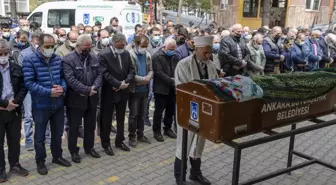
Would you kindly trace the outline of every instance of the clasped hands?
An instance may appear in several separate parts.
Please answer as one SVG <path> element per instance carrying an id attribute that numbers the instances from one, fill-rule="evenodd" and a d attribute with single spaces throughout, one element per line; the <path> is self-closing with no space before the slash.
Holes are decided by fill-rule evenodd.
<path id="1" fill-rule="evenodd" d="M 125 81 L 122 81 L 122 82 L 118 89 L 114 87 L 111 89 L 113 90 L 117 92 L 117 91 L 128 88 L 129 84 L 130 83 L 125 83 Z"/>
<path id="2" fill-rule="evenodd" d="M 13 103 L 14 99 L 11 99 L 11 101 L 10 99 L 6 108 L 0 107 L 0 110 L 12 111 L 20 105 L 14 103 L 14 101 Z"/>

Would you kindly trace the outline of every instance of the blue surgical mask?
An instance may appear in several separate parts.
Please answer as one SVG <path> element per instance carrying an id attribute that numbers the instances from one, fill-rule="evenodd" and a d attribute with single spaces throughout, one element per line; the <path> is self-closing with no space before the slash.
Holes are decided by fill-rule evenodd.
<path id="1" fill-rule="evenodd" d="M 174 51 L 168 50 L 166 52 L 167 57 L 168 56 L 174 56 L 175 54 L 175 49 Z"/>
<path id="2" fill-rule="evenodd" d="M 220 43 L 217 43 L 213 44 L 213 50 L 218 51 L 220 48 Z"/>

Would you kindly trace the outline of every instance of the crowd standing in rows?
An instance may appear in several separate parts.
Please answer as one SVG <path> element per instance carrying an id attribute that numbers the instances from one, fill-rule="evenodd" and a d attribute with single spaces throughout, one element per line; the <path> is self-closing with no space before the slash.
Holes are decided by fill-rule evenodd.
<path id="1" fill-rule="evenodd" d="M 49 174 L 45 162 L 47 156 L 45 144 L 50 145 L 53 163 L 70 168 L 71 163 L 62 157 L 62 136 L 65 130 L 68 141 L 68 148 L 74 163 L 81 163 L 77 141 L 78 137 L 83 138 L 85 153 L 98 159 L 100 155 L 94 148 L 95 129 L 101 140 L 101 145 L 107 155 L 113 156 L 114 152 L 110 139 L 110 132 L 116 133 L 115 146 L 124 151 L 130 151 L 129 146 L 136 147 L 138 142 L 150 144 L 151 140 L 144 132 L 145 125 L 152 126 L 154 140 L 164 142 L 164 135 L 177 139 L 177 148 L 174 166 L 174 174 L 177 182 L 182 178 L 179 170 L 181 165 L 181 154 L 182 128 L 176 124 L 175 105 L 176 100 L 175 86 L 196 79 L 208 79 L 239 74 L 248 76 L 274 74 L 299 71 L 311 71 L 318 68 L 331 67 L 336 56 L 336 37 L 334 27 L 326 33 L 316 30 L 274 27 L 270 29 L 266 26 L 251 32 L 248 27 L 236 24 L 226 30 L 213 23 L 207 28 L 187 27 L 168 21 L 165 25 L 157 24 L 150 26 L 136 25 L 133 35 L 126 39 L 118 20 L 115 16 L 104 29 L 99 21 L 93 26 L 73 25 L 68 33 L 56 25 L 53 33 L 44 33 L 36 22 L 30 23 L 22 18 L 18 28 L 12 30 L 6 25 L 1 26 L 0 53 L 0 130 L 0 182 L 7 181 L 4 152 L 4 137 L 7 135 L 9 171 L 27 177 L 28 171 L 19 164 L 21 120 L 24 122 L 25 146 L 27 150 L 35 150 L 38 173 L 42 175 Z M 190 179 L 205 185 L 211 184 L 201 173 L 201 157 L 204 147 L 205 140 L 190 133 L 188 141 L 191 167 Z M 124 143 L 125 138 L 124 133 L 125 117 L 128 109 L 128 145 Z M 152 124 L 149 118 L 149 108 L 152 98 L 156 101 Z M 116 120 L 116 129 L 112 124 L 112 119 Z"/>

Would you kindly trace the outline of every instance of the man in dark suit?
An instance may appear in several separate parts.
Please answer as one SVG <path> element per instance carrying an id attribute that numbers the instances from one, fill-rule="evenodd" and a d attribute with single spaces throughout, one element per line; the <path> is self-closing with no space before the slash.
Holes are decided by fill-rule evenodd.
<path id="1" fill-rule="evenodd" d="M 112 40 L 112 46 L 105 49 L 99 54 L 101 70 L 103 77 L 103 83 L 101 91 L 101 117 L 100 121 L 101 129 L 100 134 L 102 146 L 107 154 L 111 156 L 115 155 L 114 154 L 110 142 L 110 136 L 112 119 L 112 115 L 115 107 L 116 111 L 117 131 L 115 142 L 115 146 L 125 151 L 131 151 L 123 142 L 125 140 L 124 133 L 124 127 L 125 115 L 129 91 L 128 87 L 130 82 L 134 80 L 135 74 L 135 70 L 132 63 L 129 52 L 124 49 L 126 44 L 126 37 L 122 34 L 115 34 Z"/>
<path id="2" fill-rule="evenodd" d="M 91 52 L 92 42 L 91 36 L 87 34 L 83 34 L 78 37 L 76 49 L 66 56 L 62 58 L 63 67 L 66 83 L 67 81 L 68 89 L 65 104 L 67 107 L 67 115 L 69 123 L 68 148 L 72 156 L 72 160 L 76 163 L 80 163 L 81 159 L 79 155 L 79 149 L 77 146 L 77 138 L 79 134 L 79 130 L 78 129 L 84 119 L 84 148 L 85 152 L 95 158 L 100 158 L 100 156 L 94 149 L 94 134 L 96 122 L 96 112 L 98 101 L 97 89 L 99 89 L 101 85 L 101 73 L 99 69 L 99 61 L 95 54 Z"/>

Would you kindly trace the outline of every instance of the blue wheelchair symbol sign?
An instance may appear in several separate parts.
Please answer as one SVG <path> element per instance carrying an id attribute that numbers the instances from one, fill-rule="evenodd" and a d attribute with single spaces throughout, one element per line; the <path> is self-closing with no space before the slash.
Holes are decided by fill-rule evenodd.
<path id="1" fill-rule="evenodd" d="M 190 114 L 191 120 L 198 121 L 199 117 L 199 108 L 198 103 L 194 102 L 191 101 L 190 104 Z"/>
<path id="2" fill-rule="evenodd" d="M 84 14 L 83 17 L 83 22 L 85 25 L 89 24 L 90 20 L 90 18 L 89 14 Z"/>

